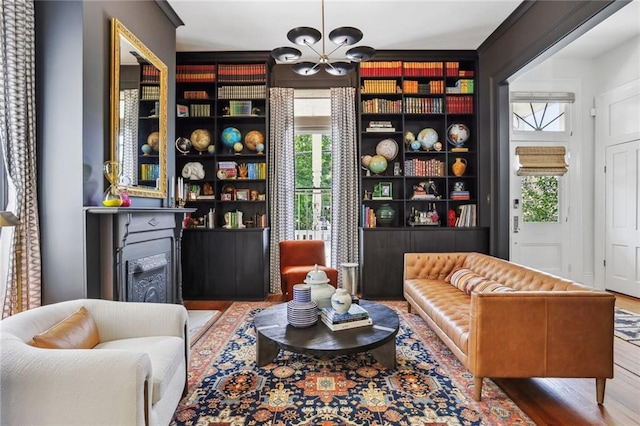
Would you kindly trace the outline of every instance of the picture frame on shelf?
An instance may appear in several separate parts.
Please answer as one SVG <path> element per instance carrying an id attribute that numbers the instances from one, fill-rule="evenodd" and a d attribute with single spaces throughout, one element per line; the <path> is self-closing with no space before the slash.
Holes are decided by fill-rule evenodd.
<path id="1" fill-rule="evenodd" d="M 250 190 L 248 189 L 237 189 L 236 192 L 236 200 L 239 201 L 249 201 L 250 194 Z"/>
<path id="2" fill-rule="evenodd" d="M 392 183 L 390 182 L 381 182 L 374 186 L 372 197 L 371 200 L 392 200 L 393 196 Z"/>
<path id="3" fill-rule="evenodd" d="M 177 104 L 176 106 L 177 112 L 177 117 L 189 117 L 189 111 L 188 106 L 184 105 Z"/>

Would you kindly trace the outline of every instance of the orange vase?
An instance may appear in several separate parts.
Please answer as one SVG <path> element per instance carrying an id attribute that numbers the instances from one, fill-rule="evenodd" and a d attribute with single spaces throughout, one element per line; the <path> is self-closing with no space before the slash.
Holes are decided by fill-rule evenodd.
<path id="1" fill-rule="evenodd" d="M 467 162 L 466 159 L 458 157 L 451 167 L 454 175 L 458 177 L 463 175 L 465 171 L 467 166 Z"/>

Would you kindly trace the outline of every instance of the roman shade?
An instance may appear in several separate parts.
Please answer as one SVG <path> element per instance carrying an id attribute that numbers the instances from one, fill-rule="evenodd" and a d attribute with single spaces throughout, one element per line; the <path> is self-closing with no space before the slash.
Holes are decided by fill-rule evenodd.
<path id="1" fill-rule="evenodd" d="M 565 148 L 561 146 L 518 146 L 515 151 L 519 158 L 520 166 L 517 172 L 517 176 L 563 176 L 568 170 L 568 166 L 565 161 Z"/>

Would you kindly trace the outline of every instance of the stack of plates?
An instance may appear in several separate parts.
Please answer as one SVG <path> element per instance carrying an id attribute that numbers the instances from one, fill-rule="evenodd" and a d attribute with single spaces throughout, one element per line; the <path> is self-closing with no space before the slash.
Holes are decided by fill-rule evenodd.
<path id="1" fill-rule="evenodd" d="M 303 328 L 313 326 L 318 320 L 318 310 L 316 302 L 311 301 L 310 298 L 311 286 L 304 284 L 299 284 L 294 286 L 293 293 L 294 291 L 293 300 L 287 303 L 287 319 L 290 325 L 297 328 Z"/>

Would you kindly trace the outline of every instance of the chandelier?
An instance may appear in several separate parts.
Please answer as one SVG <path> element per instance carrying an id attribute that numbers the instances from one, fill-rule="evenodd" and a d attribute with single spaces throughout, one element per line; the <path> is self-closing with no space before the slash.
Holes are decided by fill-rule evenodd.
<path id="1" fill-rule="evenodd" d="M 330 52 L 326 54 L 324 37 L 325 31 L 325 15 L 324 0 L 322 0 L 322 32 L 310 27 L 295 27 L 287 33 L 288 40 L 297 45 L 309 47 L 318 57 L 316 63 L 307 61 L 295 63 L 292 69 L 298 74 L 307 76 L 316 74 L 322 68 L 331 75 L 344 75 L 355 67 L 353 63 L 369 60 L 375 55 L 375 51 L 372 47 L 364 46 L 353 47 L 345 52 L 345 57 L 353 62 L 339 61 L 331 61 L 330 56 L 342 47 L 357 44 L 363 37 L 363 32 L 353 27 L 339 27 L 330 32 L 328 38 L 337 46 Z M 278 61 L 289 63 L 297 61 L 302 55 L 301 51 L 297 48 L 284 46 L 276 48 L 271 51 L 271 56 Z M 322 49 L 321 53 L 312 46 L 322 39 Z"/>

